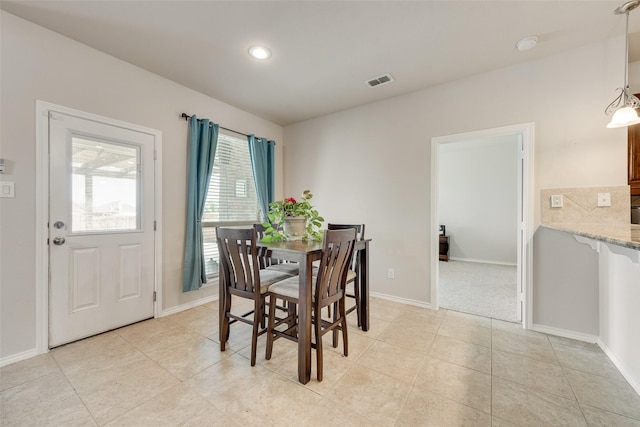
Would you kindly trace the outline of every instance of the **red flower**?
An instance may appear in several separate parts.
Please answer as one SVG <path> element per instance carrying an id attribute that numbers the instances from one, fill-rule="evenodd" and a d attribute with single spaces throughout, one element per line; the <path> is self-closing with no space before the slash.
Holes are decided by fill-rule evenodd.
<path id="1" fill-rule="evenodd" d="M 285 203 L 290 203 L 295 204 L 297 203 L 295 199 L 291 197 L 285 199 Z"/>

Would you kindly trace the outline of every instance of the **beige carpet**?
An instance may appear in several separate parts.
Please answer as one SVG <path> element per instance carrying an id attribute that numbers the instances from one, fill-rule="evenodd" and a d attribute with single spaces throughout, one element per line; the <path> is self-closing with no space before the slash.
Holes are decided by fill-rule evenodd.
<path id="1" fill-rule="evenodd" d="M 444 308 L 517 323 L 516 306 L 517 302 L 516 285 L 517 271 L 515 266 L 508 266 L 459 261 L 441 262 L 439 264 L 440 273 L 439 282 L 439 305 Z"/>

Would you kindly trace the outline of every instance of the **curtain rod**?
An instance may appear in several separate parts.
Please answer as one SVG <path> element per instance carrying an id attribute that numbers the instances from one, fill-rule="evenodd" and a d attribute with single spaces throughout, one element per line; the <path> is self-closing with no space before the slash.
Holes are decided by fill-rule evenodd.
<path id="1" fill-rule="evenodd" d="M 242 132 L 223 127 L 219 125 L 219 128 L 242 135 L 249 137 L 248 136 L 248 135 Z M 180 117 L 185 119 L 186 122 L 190 117 L 192 116 L 185 113 L 182 113 Z"/>

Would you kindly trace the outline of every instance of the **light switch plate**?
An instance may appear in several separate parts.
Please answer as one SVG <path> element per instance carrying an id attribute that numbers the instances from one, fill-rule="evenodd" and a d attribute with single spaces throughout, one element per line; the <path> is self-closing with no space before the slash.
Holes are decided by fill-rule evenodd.
<path id="1" fill-rule="evenodd" d="M 0 182 L 0 198 L 14 198 L 15 196 L 15 191 L 14 182 Z"/>
<path id="2" fill-rule="evenodd" d="M 554 208 L 559 208 L 563 207 L 563 196 L 561 195 L 552 195 L 550 199 L 551 207 Z"/>
<path id="3" fill-rule="evenodd" d="M 611 200 L 610 193 L 606 192 L 608 193 L 598 193 L 598 201 L 597 206 L 600 207 L 610 207 L 611 205 Z"/>

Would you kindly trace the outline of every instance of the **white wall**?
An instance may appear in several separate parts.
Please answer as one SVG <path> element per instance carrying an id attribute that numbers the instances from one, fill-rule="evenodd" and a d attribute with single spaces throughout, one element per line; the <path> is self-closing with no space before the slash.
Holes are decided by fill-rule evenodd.
<path id="1" fill-rule="evenodd" d="M 440 224 L 445 224 L 450 246 L 449 255 L 452 259 L 516 265 L 517 259 L 517 211 L 518 135 L 505 135 L 492 138 L 459 141 L 439 144 L 438 163 L 438 205 Z"/>
<path id="2" fill-rule="evenodd" d="M 640 322 L 640 313 L 637 302 L 640 298 L 640 251 L 551 229 L 540 227 L 535 235 L 534 256 L 536 283 L 545 284 L 534 288 L 533 330 L 598 343 L 635 390 L 640 394 L 640 341 L 638 337 L 638 326 Z"/>
<path id="3" fill-rule="evenodd" d="M 600 318 L 600 339 L 599 343 L 636 391 L 640 395 L 640 342 L 638 328 L 640 324 L 640 310 L 638 310 L 638 301 L 640 301 L 640 251 L 611 244 L 600 243 L 599 252 Z"/>
<path id="4" fill-rule="evenodd" d="M 640 93 L 640 61 L 629 63 L 629 73 L 628 80 L 631 93 L 635 94 Z"/>
<path id="5" fill-rule="evenodd" d="M 1 44 L 1 128 L 0 157 L 10 161 L 9 174 L 2 176 L 2 181 L 15 181 L 15 199 L 1 199 L 0 206 L 0 359 L 31 350 L 35 347 L 35 157 L 35 103 L 37 99 L 160 130 L 163 134 L 163 221 L 161 225 L 163 233 L 163 304 L 165 309 L 185 304 L 212 295 L 212 288 L 189 293 L 181 293 L 182 255 L 184 245 L 187 123 L 178 116 L 183 112 L 209 118 L 223 126 L 276 140 L 276 187 L 278 196 L 282 188 L 282 170 L 283 136 L 281 127 L 95 50 L 0 10 Z"/>
<path id="6" fill-rule="evenodd" d="M 11 173 L 2 179 L 16 182 L 16 198 L 0 201 L 0 358 L 27 351 L 35 347 L 35 275 L 34 271 L 35 235 L 35 99 L 42 100 L 157 129 L 163 131 L 163 277 L 164 309 L 209 296 L 206 290 L 182 295 L 180 290 L 184 227 L 185 152 L 186 123 L 176 118 L 182 111 L 213 119 L 224 126 L 278 140 L 276 163 L 280 164 L 284 150 L 286 192 L 280 192 L 283 175 L 276 174 L 277 195 L 296 195 L 308 188 L 315 192 L 314 203 L 329 221 L 366 222 L 368 236 L 373 238 L 371 256 L 372 291 L 429 303 L 429 225 L 430 193 L 429 149 L 431 137 L 528 122 L 536 122 L 536 189 L 626 185 L 626 129 L 607 130 L 603 108 L 614 98 L 623 71 L 617 59 L 624 53 L 624 38 L 619 37 L 545 59 L 485 73 L 451 83 L 289 126 L 284 131 L 278 126 L 10 15 L 0 10 L 1 98 L 0 157 L 11 161 Z M 396 279 L 386 279 L 386 268 L 396 268 Z"/>
<path id="7" fill-rule="evenodd" d="M 410 94 L 344 111 L 285 127 L 285 189 L 287 194 L 297 194 L 306 187 L 314 191 L 317 208 L 330 221 L 366 222 L 368 237 L 372 238 L 370 259 L 372 291 L 426 303 L 430 302 L 429 267 L 430 179 L 430 142 L 432 137 L 448 135 L 529 122 L 535 122 L 535 194 L 542 188 L 582 187 L 626 185 L 626 129 L 605 129 L 608 119 L 602 111 L 616 94 L 624 68 L 617 59 L 624 53 L 624 37 L 618 37 L 540 60 L 496 70 Z M 386 279 L 387 267 L 395 267 L 395 279 Z M 535 224 L 539 223 L 539 213 L 536 208 Z"/>
<path id="8" fill-rule="evenodd" d="M 598 299 L 598 256 L 589 246 L 579 242 L 570 234 L 541 227 L 535 232 L 533 261 L 534 267 L 533 310 L 533 328 L 549 332 L 543 328 L 557 329 L 564 332 L 569 331 L 596 338 L 599 334 Z"/>

